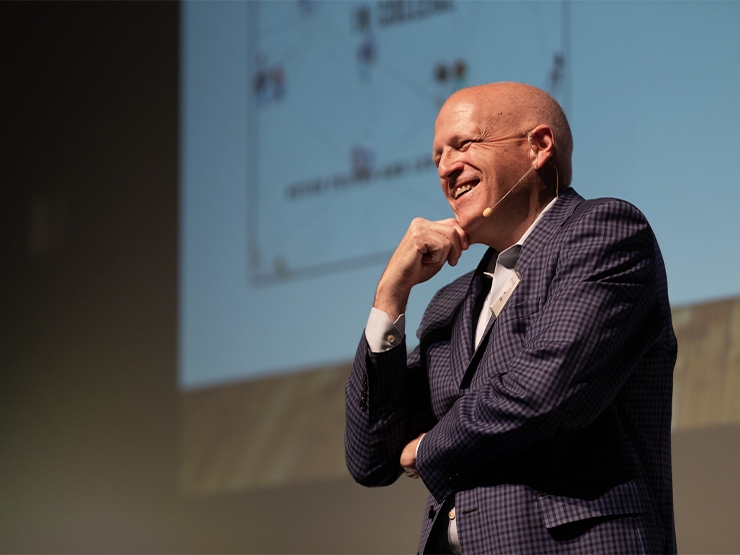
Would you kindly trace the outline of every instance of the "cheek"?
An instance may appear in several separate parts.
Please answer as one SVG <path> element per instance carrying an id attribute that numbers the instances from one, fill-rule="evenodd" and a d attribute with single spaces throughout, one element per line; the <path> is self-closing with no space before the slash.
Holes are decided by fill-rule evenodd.
<path id="1" fill-rule="evenodd" d="M 441 189 L 444 196 L 447 201 L 451 204 L 454 202 L 450 196 L 448 194 L 448 189 L 446 181 L 442 180 L 440 180 Z"/>

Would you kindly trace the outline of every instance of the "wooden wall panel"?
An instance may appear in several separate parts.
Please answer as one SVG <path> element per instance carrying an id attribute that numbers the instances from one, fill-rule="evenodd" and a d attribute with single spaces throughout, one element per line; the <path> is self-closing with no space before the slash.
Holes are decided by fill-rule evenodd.
<path id="1" fill-rule="evenodd" d="M 344 415 L 344 384 L 349 374 L 350 365 L 343 365 L 185 393 L 182 397 L 182 460 L 179 479 L 182 490 L 192 494 L 206 494 L 347 478 L 343 447 Z M 679 348 L 674 377 L 673 430 L 685 430 L 740 422 L 740 297 L 732 299 L 674 308 L 673 317 Z"/>
<path id="2" fill-rule="evenodd" d="M 698 428 L 740 422 L 740 297 L 714 302 L 673 308 L 674 327 L 679 344 L 678 359 L 674 376 L 673 430 Z"/>
<path id="3" fill-rule="evenodd" d="M 179 478 L 181 488 L 188 493 L 205 494 L 299 483 L 347 476 L 344 460 L 344 385 L 351 369 L 348 365 L 317 370 L 184 393 L 182 397 L 182 461 Z"/>

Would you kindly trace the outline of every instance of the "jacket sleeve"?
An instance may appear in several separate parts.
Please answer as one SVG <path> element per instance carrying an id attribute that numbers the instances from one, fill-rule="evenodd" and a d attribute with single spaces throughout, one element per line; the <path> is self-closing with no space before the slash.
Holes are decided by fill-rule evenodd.
<path id="1" fill-rule="evenodd" d="M 407 359 L 405 339 L 397 346 L 381 354 L 371 352 L 363 332 L 356 354 L 351 373 L 345 388 L 346 411 L 345 450 L 347 466 L 355 481 L 365 486 L 382 486 L 392 484 L 402 472 L 400 457 L 403 449 L 409 441 L 434 425 L 429 402 L 429 388 L 425 373 L 420 369 L 418 347 Z"/>
<path id="2" fill-rule="evenodd" d="M 526 448 L 554 437 L 559 430 L 581 428 L 589 424 L 610 404 L 630 375 L 637 362 L 657 339 L 665 325 L 665 315 L 658 300 L 660 287 L 665 288 L 663 278 L 657 277 L 659 254 L 652 231 L 641 213 L 631 205 L 620 201 L 610 200 L 593 206 L 560 232 L 559 246 L 550 251 L 549 263 L 554 269 L 546 294 L 520 345 L 506 366 L 463 395 L 425 437 L 418 450 L 417 468 L 426 486 L 438 501 L 457 490 L 461 477 L 473 475 L 501 456 L 515 456 Z M 538 279 L 537 275 L 524 275 L 522 279 Z M 496 356 L 489 345 L 487 356 Z M 499 342 L 498 346 L 512 347 Z"/>

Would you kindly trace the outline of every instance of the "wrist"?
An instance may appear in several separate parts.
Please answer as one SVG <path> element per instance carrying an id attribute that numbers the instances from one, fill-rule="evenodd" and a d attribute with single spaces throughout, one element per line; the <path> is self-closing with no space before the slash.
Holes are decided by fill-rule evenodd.
<path id="1" fill-rule="evenodd" d="M 374 302 L 373 307 L 384 312 L 389 316 L 391 320 L 395 322 L 401 314 L 405 313 L 406 307 L 410 292 L 405 291 L 390 287 L 384 286 L 382 283 L 378 285 Z"/>

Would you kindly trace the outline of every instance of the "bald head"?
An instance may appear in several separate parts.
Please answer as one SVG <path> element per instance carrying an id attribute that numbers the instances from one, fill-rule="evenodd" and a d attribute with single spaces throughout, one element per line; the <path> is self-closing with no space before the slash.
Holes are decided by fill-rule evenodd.
<path id="1" fill-rule="evenodd" d="M 459 103 L 475 105 L 483 114 L 491 129 L 526 134 L 538 125 L 544 124 L 552 128 L 555 145 L 553 161 L 558 170 L 561 189 L 571 184 L 572 166 L 571 161 L 573 142 L 570 128 L 563 110 L 555 99 L 540 89 L 526 84 L 503 82 L 462 89 L 448 99 L 447 103 Z"/>

